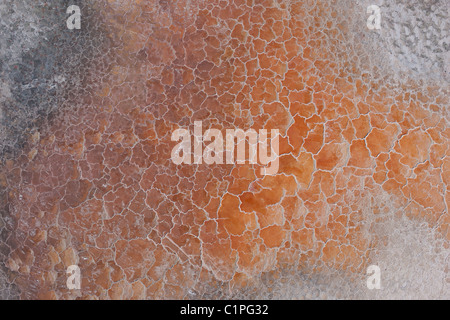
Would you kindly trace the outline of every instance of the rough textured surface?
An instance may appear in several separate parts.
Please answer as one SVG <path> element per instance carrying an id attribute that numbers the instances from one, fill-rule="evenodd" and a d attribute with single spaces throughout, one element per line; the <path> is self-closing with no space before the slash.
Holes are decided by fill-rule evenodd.
<path id="1" fill-rule="evenodd" d="M 15 150 L 24 146 L 27 134 L 32 134 L 56 113 L 68 106 L 75 108 L 81 97 L 91 90 L 92 84 L 86 84 L 87 79 L 92 79 L 92 73 L 101 78 L 102 65 L 93 65 L 100 59 L 106 56 L 109 50 L 113 50 L 113 46 L 108 40 L 101 15 L 92 16 L 91 10 L 100 5 L 101 1 L 95 3 L 84 1 L 74 1 L 87 13 L 83 16 L 86 32 L 68 32 L 66 25 L 66 0 L 24 1 L 1 0 L 0 5 L 0 13 L 2 18 L 0 24 L 0 72 L 1 76 L 0 115 L 0 154 L 15 155 Z"/>
<path id="2" fill-rule="evenodd" d="M 402 80 L 407 77 L 437 80 L 441 80 L 448 83 L 450 79 L 450 28 L 448 20 L 449 14 L 449 8 L 448 1 L 444 0 L 415 1 L 403 0 L 366 0 L 360 1 L 344 0 L 341 6 L 353 8 L 342 13 L 348 17 L 347 22 L 351 30 L 353 47 L 360 41 L 363 45 L 359 48 L 358 55 L 368 55 L 367 59 L 360 59 L 363 63 L 377 66 L 383 74 Z M 381 29 L 370 33 L 363 29 L 364 25 L 362 21 L 367 18 L 366 8 L 371 5 L 379 5 L 381 12 Z M 361 71 L 366 68 L 360 67 Z"/>
<path id="3" fill-rule="evenodd" d="M 58 1 L 46 1 L 53 10 L 41 12 L 33 0 L 20 5 L 1 0 L 2 35 L 11 35 L 12 42 L 1 36 L 1 113 L 2 165 L 0 169 L 0 267 L 0 297 L 75 299 L 253 298 L 315 299 L 384 298 L 450 298 L 448 186 L 450 169 L 448 10 L 447 1 L 373 1 L 382 7 L 382 30 L 372 31 L 366 27 L 368 1 L 221 0 L 145 1 L 84 1 L 82 30 L 65 30 L 65 8 L 57 10 Z M 260 176 L 258 165 L 174 165 L 170 159 L 172 131 L 201 120 L 205 128 L 280 129 L 280 170 L 276 176 Z M 66 289 L 66 267 L 79 264 L 82 274 L 82 290 Z M 366 289 L 366 268 L 373 263 L 381 268 L 382 290 Z M 51 35 L 60 40 L 52 47 L 42 41 Z"/>
<path id="4" fill-rule="evenodd" d="M 429 0 L 427 1 L 386 1 L 382 4 L 385 15 L 385 21 L 383 31 L 381 34 L 385 40 L 383 42 L 395 58 L 399 61 L 403 68 L 398 68 L 401 70 L 406 68 L 413 71 L 421 76 L 426 76 L 437 79 L 444 79 L 448 82 L 450 79 L 450 28 L 448 19 L 450 7 L 448 1 L 442 0 Z"/>

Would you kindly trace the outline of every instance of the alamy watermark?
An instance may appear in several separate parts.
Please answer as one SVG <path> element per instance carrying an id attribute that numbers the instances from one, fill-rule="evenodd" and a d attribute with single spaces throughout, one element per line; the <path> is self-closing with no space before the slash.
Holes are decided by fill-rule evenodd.
<path id="1" fill-rule="evenodd" d="M 367 14 L 371 14 L 370 15 L 367 21 L 367 26 L 369 30 L 373 30 L 375 29 L 377 30 L 381 29 L 381 10 L 379 6 L 375 5 L 371 5 L 367 7 Z"/>
<path id="2" fill-rule="evenodd" d="M 217 129 L 209 129 L 203 132 L 202 121 L 195 121 L 193 135 L 188 129 L 178 129 L 174 131 L 171 137 L 172 141 L 181 141 L 172 149 L 171 156 L 172 162 L 178 165 L 183 164 L 240 164 L 259 164 L 265 166 L 261 170 L 261 175 L 273 175 L 277 173 L 279 169 L 279 130 L 275 129 L 270 130 L 270 138 L 268 130 L 264 129 L 257 131 L 253 129 L 249 129 L 245 131 L 241 129 L 226 129 L 225 138 L 221 130 Z"/>
<path id="3" fill-rule="evenodd" d="M 81 289 L 81 271 L 78 265 L 72 265 L 67 268 L 66 273 L 69 274 L 68 279 L 67 277 L 66 285 L 69 290 L 77 290 Z"/>
<path id="4" fill-rule="evenodd" d="M 375 265 L 370 265 L 367 269 L 367 273 L 369 276 L 366 283 L 369 290 L 377 289 L 381 289 L 381 271 L 379 266 Z"/>
<path id="5" fill-rule="evenodd" d="M 70 15 L 66 21 L 67 27 L 70 30 L 77 29 L 77 30 L 81 29 L 81 12 L 80 7 L 75 5 L 72 5 L 67 8 L 66 13 Z"/>

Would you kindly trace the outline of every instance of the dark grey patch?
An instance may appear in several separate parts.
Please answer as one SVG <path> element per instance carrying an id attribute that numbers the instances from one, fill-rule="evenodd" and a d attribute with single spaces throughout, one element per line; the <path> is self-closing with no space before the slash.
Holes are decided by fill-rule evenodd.
<path id="1" fill-rule="evenodd" d="M 102 14 L 95 9 L 93 0 L 73 0 L 69 2 L 65 0 L 27 0 L 23 1 L 7 0 L 0 0 L 0 167 L 9 159 L 17 158 L 26 144 L 30 134 L 49 125 L 56 114 L 74 109 L 83 104 L 83 100 L 100 84 L 100 79 L 108 74 L 108 64 L 101 61 L 112 61 L 114 46 L 108 35 L 111 29 L 102 18 Z M 10 186 L 2 187 L 0 183 L 0 299 L 17 299 L 20 293 L 13 283 L 13 275 L 7 267 L 8 254 L 18 239 L 13 239 L 16 226 L 11 216 L 8 195 Z M 77 5 L 81 8 L 82 18 L 82 30 L 68 30 L 66 22 L 69 15 L 65 12 L 70 5 Z M 103 0 L 95 1 L 96 8 L 106 5 Z"/>
<path id="2" fill-rule="evenodd" d="M 0 43 L 0 157 L 4 159 L 14 157 L 23 147 L 29 134 L 50 120 L 55 112 L 65 107 L 74 106 L 82 102 L 77 100 L 81 96 L 85 96 L 94 89 L 96 82 L 91 83 L 94 77 L 100 77 L 107 74 L 107 70 L 99 68 L 96 63 L 107 58 L 114 46 L 107 35 L 109 31 L 100 13 L 93 10 L 89 0 L 70 1 L 70 5 L 79 5 L 82 13 L 82 30 L 69 30 L 66 25 L 68 2 L 63 0 L 47 0 L 38 2 L 29 0 L 19 7 L 11 1 L 0 2 L 6 7 L 4 14 L 9 14 L 15 17 L 7 26 L 0 25 L 0 36 L 5 40 Z"/>

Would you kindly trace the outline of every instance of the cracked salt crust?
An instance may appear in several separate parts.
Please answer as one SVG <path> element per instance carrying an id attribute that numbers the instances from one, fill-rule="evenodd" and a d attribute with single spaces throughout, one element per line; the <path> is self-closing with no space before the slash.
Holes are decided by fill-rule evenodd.
<path id="1" fill-rule="evenodd" d="M 378 4 L 393 11 L 383 14 L 386 24 L 379 33 L 367 30 L 365 1 L 241 1 L 185 1 L 176 2 L 154 1 L 139 2 L 117 1 L 100 9 L 117 55 L 103 56 L 95 62 L 110 72 L 89 74 L 82 85 L 87 89 L 98 83 L 97 89 L 75 96 L 83 101 L 56 114 L 54 120 L 39 128 L 39 138 L 31 138 L 17 157 L 5 160 L 0 170 L 0 194 L 6 239 L 0 241 L 4 269 L 15 277 L 11 283 L 23 298 L 86 299 L 255 298 L 312 299 L 449 298 L 449 217 L 447 207 L 449 169 L 448 86 L 442 73 L 430 72 L 442 62 L 434 44 L 446 44 L 445 27 L 439 19 L 441 1 L 415 6 L 402 1 L 385 1 Z M 197 119 L 214 128 L 276 128 L 285 133 L 280 141 L 280 172 L 274 177 L 259 177 L 259 166 L 175 166 L 170 160 L 170 135 L 176 128 L 191 126 Z M 413 42 L 426 48 L 428 36 L 432 48 L 421 55 L 402 34 L 401 24 L 409 26 L 423 15 L 434 23 L 428 34 L 419 32 Z M 78 263 L 84 276 L 82 290 L 75 292 L 66 289 L 65 268 Z M 369 291 L 365 285 L 366 269 L 371 263 L 381 266 L 382 291 Z M 395 15 L 401 9 L 417 16 Z M 400 41 L 399 51 L 390 45 Z"/>

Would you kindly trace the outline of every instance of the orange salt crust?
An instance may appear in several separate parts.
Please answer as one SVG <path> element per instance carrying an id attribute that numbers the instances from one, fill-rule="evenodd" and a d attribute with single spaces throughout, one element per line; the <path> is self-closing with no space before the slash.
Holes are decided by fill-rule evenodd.
<path id="1" fill-rule="evenodd" d="M 450 216 L 447 211 L 450 163 L 448 119 L 442 109 L 448 108 L 448 96 L 434 86 L 424 87 L 414 80 L 394 85 L 358 71 L 356 54 L 349 48 L 346 56 L 340 54 L 348 26 L 333 22 L 335 13 L 326 1 L 318 1 L 313 7 L 301 2 L 289 5 L 284 1 L 123 1 L 103 12 L 112 26 L 110 37 L 121 43 L 107 80 L 102 80 L 102 89 L 88 97 L 83 107 L 62 112 L 23 148 L 22 155 L 7 161 L 0 171 L 0 183 L 7 188 L 14 229 L 7 243 L 11 250 L 7 262 L 11 277 L 25 299 L 45 298 L 58 299 L 146 299 L 188 298 L 193 291 L 199 297 L 218 298 L 232 296 L 241 289 L 257 288 L 263 274 L 276 281 L 288 272 L 318 274 L 331 268 L 348 275 L 365 274 L 366 266 L 375 263 L 370 255 L 384 239 L 371 231 L 366 212 L 385 220 L 384 212 L 426 223 L 448 244 Z M 176 165 L 171 162 L 172 132 L 179 128 L 192 128 L 194 121 L 202 121 L 205 128 L 230 129 L 280 129 L 280 169 L 276 176 L 260 176 L 259 165 Z M 82 273 L 82 289 L 73 291 L 66 288 L 66 267 L 78 264 Z"/>

